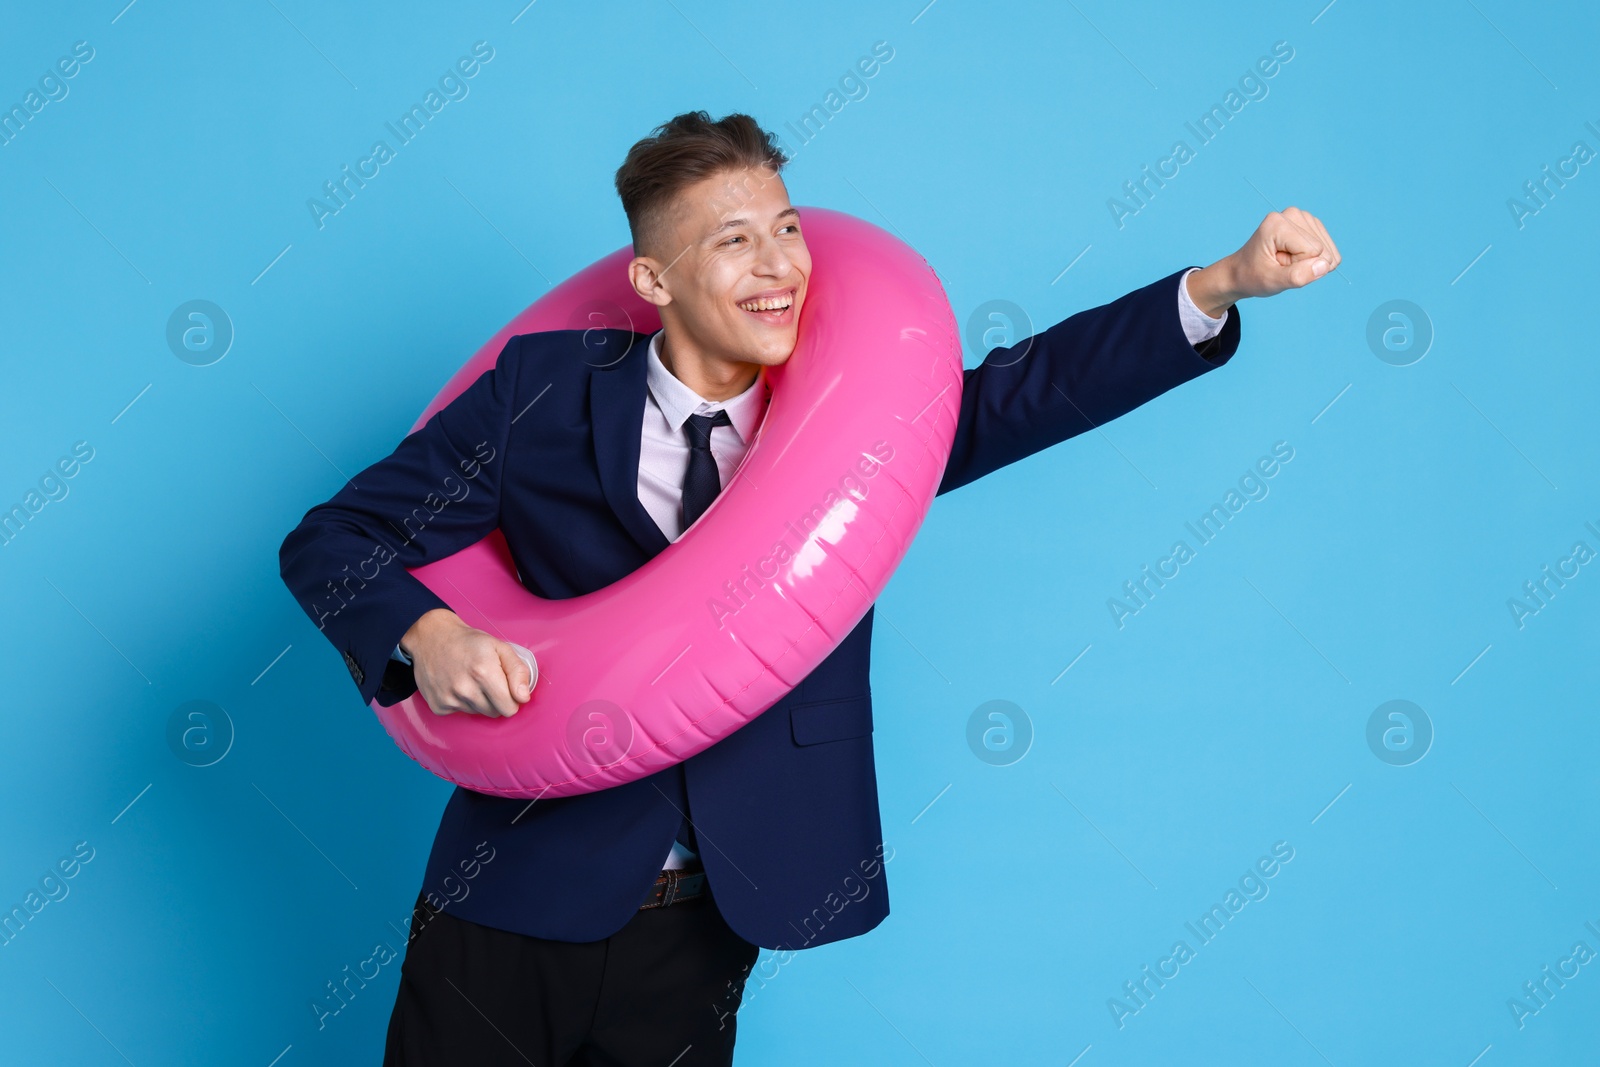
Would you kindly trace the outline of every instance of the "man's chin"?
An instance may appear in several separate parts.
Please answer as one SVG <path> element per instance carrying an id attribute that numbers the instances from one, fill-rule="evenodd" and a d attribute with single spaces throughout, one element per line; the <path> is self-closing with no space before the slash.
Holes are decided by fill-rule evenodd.
<path id="1" fill-rule="evenodd" d="M 796 347 L 796 340 L 791 338 L 785 341 L 774 339 L 766 339 L 764 343 L 747 346 L 743 358 L 747 362 L 768 366 L 780 366 L 788 360 Z"/>

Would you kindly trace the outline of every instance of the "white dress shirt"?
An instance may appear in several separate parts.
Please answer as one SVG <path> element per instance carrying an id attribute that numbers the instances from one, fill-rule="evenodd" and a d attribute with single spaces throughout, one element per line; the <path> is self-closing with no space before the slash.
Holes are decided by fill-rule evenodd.
<path id="1" fill-rule="evenodd" d="M 711 415 L 725 409 L 731 424 L 711 427 L 709 446 L 717 465 L 720 486 L 726 487 L 764 415 L 771 391 L 762 372 L 744 391 L 729 399 L 715 402 L 705 400 L 668 370 L 660 357 L 665 332 L 658 330 L 650 339 L 646 374 L 648 393 L 643 418 L 637 491 L 640 501 L 670 542 L 678 539 L 684 530 L 682 519 L 682 497 L 690 450 L 684 426 L 689 415 Z"/>
<path id="2" fill-rule="evenodd" d="M 661 361 L 662 331 L 658 330 L 649 342 L 647 370 L 648 399 L 643 413 L 640 459 L 637 483 L 638 499 L 669 541 L 676 541 L 684 531 L 681 512 L 683 487 L 691 448 L 682 427 L 690 414 L 708 415 L 726 409 L 731 425 L 712 427 L 709 446 L 717 464 L 720 485 L 725 487 L 748 449 L 749 443 L 764 415 L 771 395 L 764 372 L 740 394 L 723 401 L 707 401 L 673 375 Z M 1180 321 L 1190 344 L 1199 344 L 1218 335 L 1228 316 L 1214 318 L 1205 314 L 1191 300 L 1185 282 L 1193 267 L 1180 278 L 1178 297 Z M 675 841 L 662 867 L 670 869 L 684 867 L 696 855 Z M 394 657 L 411 662 L 397 647 Z"/>

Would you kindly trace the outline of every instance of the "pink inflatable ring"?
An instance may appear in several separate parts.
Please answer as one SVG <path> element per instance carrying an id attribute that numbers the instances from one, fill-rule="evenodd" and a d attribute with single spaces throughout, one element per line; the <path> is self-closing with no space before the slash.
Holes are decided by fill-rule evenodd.
<path id="1" fill-rule="evenodd" d="M 374 711 L 399 746 L 428 771 L 471 790 L 504 797 L 558 797 L 600 790 L 655 773 L 701 752 L 772 706 L 817 666 L 864 616 L 907 551 L 937 491 L 955 433 L 963 380 L 959 334 L 941 283 L 920 254 L 879 228 L 841 212 L 807 207 L 801 212 L 813 265 L 796 348 L 784 365 L 767 369 L 772 394 L 764 420 L 734 476 L 704 515 L 648 563 L 608 587 L 571 599 L 544 601 L 523 588 L 498 534 L 412 572 L 469 623 L 532 650 L 540 669 L 531 699 L 511 718 L 434 714 L 419 694 Z M 656 309 L 633 293 L 625 272 L 632 248 L 624 247 L 578 273 L 524 310 L 457 372 L 416 423 L 419 427 L 494 364 L 509 337 L 565 327 L 608 308 L 598 326 L 650 333 L 660 327 Z"/>

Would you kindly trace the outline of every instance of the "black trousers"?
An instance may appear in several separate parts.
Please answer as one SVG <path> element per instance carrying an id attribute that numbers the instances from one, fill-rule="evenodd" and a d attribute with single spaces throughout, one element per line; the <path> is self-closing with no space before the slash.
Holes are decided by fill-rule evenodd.
<path id="1" fill-rule="evenodd" d="M 737 1012 L 747 976 L 760 949 L 730 930 L 708 892 L 698 898 L 636 913 L 619 932 L 601 941 L 577 943 L 541 939 L 482 926 L 433 909 L 419 896 L 387 1036 L 383 1067 L 726 1067 L 733 1062 Z"/>

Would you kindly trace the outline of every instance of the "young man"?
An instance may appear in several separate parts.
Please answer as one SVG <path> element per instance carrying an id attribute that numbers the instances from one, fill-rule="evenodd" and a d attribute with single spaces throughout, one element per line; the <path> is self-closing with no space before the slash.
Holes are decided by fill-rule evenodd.
<path id="1" fill-rule="evenodd" d="M 650 336 L 619 330 L 541 332 L 512 338 L 491 371 L 328 502 L 312 509 L 281 546 L 283 580 L 345 659 L 363 700 L 391 704 L 418 690 L 438 714 L 510 715 L 530 696 L 528 671 L 506 643 L 465 623 L 405 569 L 455 552 L 500 528 L 526 588 L 551 600 L 581 595 L 619 580 L 664 549 L 705 509 L 736 468 L 766 408 L 765 367 L 782 364 L 793 353 L 812 269 L 802 222 L 779 175 L 785 156 L 749 116 L 679 115 L 633 146 L 615 178 L 637 253 L 628 268 L 635 291 L 660 309 L 663 329 Z M 696 757 L 647 778 L 595 793 L 531 803 L 455 789 L 429 858 L 389 1029 L 385 1064 L 693 1065 L 730 1063 L 744 980 L 761 947 L 793 951 L 863 934 L 888 914 L 885 866 L 893 857 L 879 824 L 872 741 L 869 612 L 835 651 L 775 706 Z M 992 354 L 965 374 L 958 426 L 941 494 L 1109 420 L 1229 360 L 1239 344 L 1237 300 L 1306 285 L 1340 263 L 1338 251 L 1317 219 L 1292 207 L 1269 216 L 1242 249 L 1204 269 L 1189 267 Z M 418 530 L 405 522 L 426 499 L 451 499 Z M 385 564 L 352 587 L 349 566 L 376 556 Z"/>

